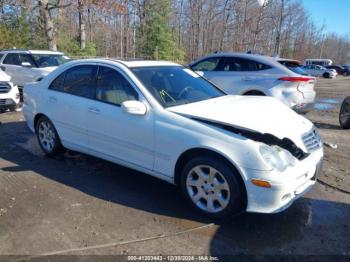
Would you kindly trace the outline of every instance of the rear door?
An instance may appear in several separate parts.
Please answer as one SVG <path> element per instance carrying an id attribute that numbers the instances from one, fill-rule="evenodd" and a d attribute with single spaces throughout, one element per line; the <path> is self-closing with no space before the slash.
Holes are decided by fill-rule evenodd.
<path id="1" fill-rule="evenodd" d="M 84 151 L 89 147 L 89 141 L 87 133 L 87 109 L 94 97 L 95 89 L 95 84 L 97 72 L 97 66 L 93 64 L 76 65 L 60 75 L 53 81 L 49 87 L 46 104 L 47 105 L 49 117 L 54 124 L 63 143 L 74 149 Z"/>

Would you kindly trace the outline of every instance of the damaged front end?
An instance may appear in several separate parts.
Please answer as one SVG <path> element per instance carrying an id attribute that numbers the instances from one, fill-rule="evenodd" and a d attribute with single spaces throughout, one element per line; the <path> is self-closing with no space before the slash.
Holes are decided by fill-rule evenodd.
<path id="1" fill-rule="evenodd" d="M 289 138 L 285 138 L 281 139 L 271 134 L 267 133 L 262 133 L 255 131 L 248 130 L 243 128 L 224 124 L 203 119 L 190 117 L 191 119 L 209 125 L 237 134 L 249 139 L 256 141 L 261 142 L 270 146 L 277 146 L 290 152 L 293 156 L 299 160 L 303 160 L 309 156 L 309 153 L 305 152 L 301 149 Z"/>

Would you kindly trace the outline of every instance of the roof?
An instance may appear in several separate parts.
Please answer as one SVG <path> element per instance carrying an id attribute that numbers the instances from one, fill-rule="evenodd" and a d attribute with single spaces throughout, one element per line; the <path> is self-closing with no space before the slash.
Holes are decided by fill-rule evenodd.
<path id="1" fill-rule="evenodd" d="M 88 63 L 101 63 L 114 64 L 116 63 L 124 65 L 124 66 L 132 68 L 137 67 L 142 67 L 163 66 L 180 66 L 179 64 L 171 62 L 165 61 L 145 60 L 129 60 L 131 61 L 118 59 L 100 58 L 93 58 L 91 59 L 80 59 L 69 62 L 70 64 L 75 63 L 80 64 L 85 62 Z"/>
<path id="2" fill-rule="evenodd" d="M 219 52 L 211 54 L 203 57 L 201 57 L 190 63 L 190 65 L 192 65 L 201 60 L 212 57 L 229 57 L 231 56 L 236 57 L 249 59 L 260 62 L 264 63 L 264 62 L 268 61 L 271 63 L 276 63 L 276 58 L 258 54 L 251 53 L 233 52 Z"/>
<path id="3" fill-rule="evenodd" d="M 296 62 L 300 63 L 300 61 L 295 59 L 281 58 L 276 58 L 277 61 L 283 61 Z"/>
<path id="4" fill-rule="evenodd" d="M 0 51 L 2 53 L 22 53 L 39 54 L 46 54 L 59 55 L 63 55 L 63 53 L 61 52 L 56 51 L 42 50 L 36 50 L 18 49 L 5 49 Z"/>
<path id="5" fill-rule="evenodd" d="M 172 62 L 165 61 L 147 60 L 135 60 L 131 61 L 121 60 L 117 60 L 109 59 L 109 60 L 121 63 L 128 67 L 132 67 L 130 68 L 137 67 L 143 67 L 162 66 L 178 66 L 180 65 Z"/>

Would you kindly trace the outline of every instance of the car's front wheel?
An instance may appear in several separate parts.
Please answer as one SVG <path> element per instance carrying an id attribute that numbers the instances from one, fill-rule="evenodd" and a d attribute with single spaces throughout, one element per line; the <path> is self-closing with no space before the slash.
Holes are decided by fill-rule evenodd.
<path id="1" fill-rule="evenodd" d="M 330 74 L 327 72 L 323 74 L 323 77 L 326 78 L 330 78 Z"/>
<path id="2" fill-rule="evenodd" d="M 63 148 L 61 144 L 60 139 L 56 130 L 53 124 L 47 117 L 43 116 L 42 115 L 38 121 L 37 120 L 36 127 L 36 133 L 39 144 L 41 148 L 47 156 L 53 156 L 61 152 Z"/>
<path id="3" fill-rule="evenodd" d="M 237 171 L 224 161 L 215 157 L 206 156 L 204 157 L 197 157 L 189 161 L 184 167 L 181 174 L 181 190 L 186 200 L 199 212 L 211 218 L 222 218 L 239 213 L 245 208 L 244 193 L 243 185 L 239 180 Z"/>

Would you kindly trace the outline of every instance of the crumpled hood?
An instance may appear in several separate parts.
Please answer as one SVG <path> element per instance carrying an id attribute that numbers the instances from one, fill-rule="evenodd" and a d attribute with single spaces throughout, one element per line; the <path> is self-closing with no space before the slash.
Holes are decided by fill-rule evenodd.
<path id="1" fill-rule="evenodd" d="M 0 81 L 5 82 L 9 82 L 11 80 L 11 76 L 10 76 L 0 69 Z"/>
<path id="2" fill-rule="evenodd" d="M 271 97 L 249 96 L 235 96 L 229 95 L 221 97 L 183 105 L 168 108 L 168 110 L 188 117 L 200 119 L 227 125 L 261 133 L 271 134 L 281 139 L 286 138 L 290 139 L 299 146 L 304 147 L 301 139 L 302 135 L 310 131 L 314 127 L 310 121 L 299 115 L 279 101 Z"/>

